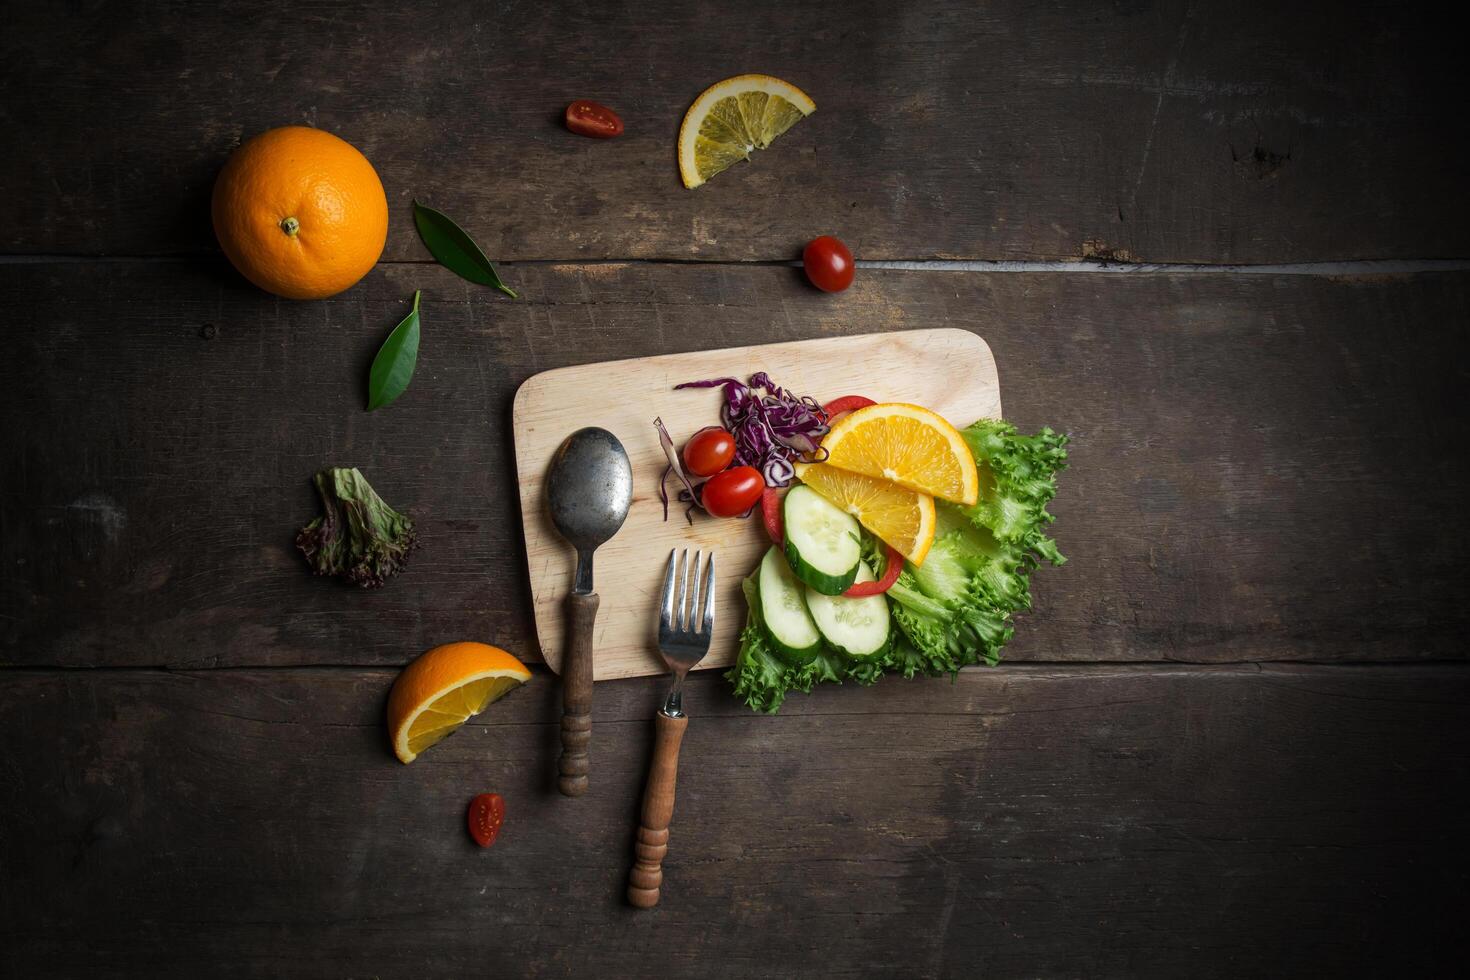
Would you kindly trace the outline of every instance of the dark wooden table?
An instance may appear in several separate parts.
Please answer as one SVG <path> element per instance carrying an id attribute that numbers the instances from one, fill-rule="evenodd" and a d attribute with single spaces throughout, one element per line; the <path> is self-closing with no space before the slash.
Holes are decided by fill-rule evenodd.
<path id="1" fill-rule="evenodd" d="M 1323 3 L 659 3 L 7 4 L 0 46 L 1 301 L 10 323 L 0 456 L 0 976 L 840 976 L 1429 975 L 1464 962 L 1467 633 L 1467 385 L 1470 205 L 1458 36 L 1427 14 Z M 517 385 L 539 370 L 618 357 L 945 324 L 976 331 L 996 352 L 1008 415 L 1073 434 L 1053 527 L 1070 563 L 1035 576 L 1036 601 L 999 669 L 793 697 L 776 717 L 752 716 L 714 673 L 695 682 L 663 906 L 640 914 L 621 901 L 659 681 L 608 682 L 597 688 L 595 792 L 572 802 L 553 793 L 558 689 L 547 672 L 408 768 L 391 758 L 381 716 L 395 670 L 429 645 L 471 637 L 537 656 L 514 491 L 509 405 Z M 250 287 L 217 255 L 205 204 L 217 167 L 243 137 L 289 122 L 322 126 L 357 144 L 380 169 L 393 215 L 384 261 L 358 287 L 324 303 L 281 302 Z M 311 578 L 290 542 L 314 508 L 307 477 L 329 463 L 363 466 L 387 498 L 419 517 L 424 547 L 409 573 L 371 594 Z M 743 71 L 769 71 L 807 89 L 820 110 L 756 160 L 691 193 L 679 186 L 672 154 L 681 113 L 706 83 Z M 514 302 L 429 264 L 408 219 L 415 196 L 464 219 L 522 296 Z M 391 411 L 362 411 L 364 368 L 415 288 L 424 290 L 425 339 L 417 378 Z M 841 296 L 812 291 L 789 262 L 819 232 L 902 268 L 867 268 Z M 555 120 L 572 97 L 596 97 L 624 113 L 628 134 L 605 144 L 572 137 Z M 490 789 L 510 801 L 502 840 L 482 853 L 461 829 L 468 796 Z"/>

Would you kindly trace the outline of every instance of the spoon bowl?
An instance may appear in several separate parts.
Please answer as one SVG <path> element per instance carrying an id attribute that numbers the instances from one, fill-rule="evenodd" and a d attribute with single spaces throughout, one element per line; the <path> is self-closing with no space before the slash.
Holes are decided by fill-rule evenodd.
<path id="1" fill-rule="evenodd" d="M 553 457 L 546 483 L 547 500 L 551 518 L 558 531 L 578 552 L 575 592 L 592 592 L 592 553 L 620 529 L 626 518 L 632 499 L 632 472 L 629 457 L 617 437 L 603 428 L 587 427 L 572 433 L 560 446 Z"/>

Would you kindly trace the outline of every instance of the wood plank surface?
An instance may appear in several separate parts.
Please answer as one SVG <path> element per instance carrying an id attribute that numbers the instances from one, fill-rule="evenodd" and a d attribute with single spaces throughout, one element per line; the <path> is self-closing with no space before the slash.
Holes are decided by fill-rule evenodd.
<path id="1" fill-rule="evenodd" d="M 1459 519 L 1470 478 L 1470 272 L 1343 276 L 1229 272 L 1219 264 L 1470 258 L 1460 39 L 1435 8 L 1252 0 L 1119 0 L 1111 4 L 673 2 L 126 1 L 7 6 L 0 36 L 0 120 L 13 143 L 0 158 L 0 302 L 11 320 L 0 432 L 0 977 L 511 977 L 1440 976 L 1463 964 L 1470 693 L 1470 525 Z M 541 665 L 530 682 L 406 768 L 392 757 L 382 715 L 397 667 L 436 643 L 475 638 L 538 657 L 511 416 L 516 389 L 537 373 L 619 359 L 927 328 L 983 339 L 994 358 L 1009 420 L 1072 435 L 1052 530 L 1069 563 L 1040 571 L 1001 668 L 792 695 L 775 717 L 751 714 L 714 670 L 693 678 L 661 906 L 639 913 L 623 901 L 662 678 L 598 684 L 590 794 L 571 800 L 555 792 L 560 683 Z M 303 122 L 338 133 L 364 150 L 382 176 L 393 216 L 383 262 L 347 294 L 308 305 L 262 295 L 219 258 L 207 212 L 214 174 L 245 137 Z M 390 503 L 416 517 L 421 547 L 404 573 L 376 592 L 313 578 L 291 542 L 318 508 L 308 479 L 325 465 L 358 465 Z M 764 152 L 691 193 L 677 181 L 674 138 L 685 107 L 711 81 L 758 70 L 806 88 L 819 109 Z M 1078 260 L 1182 264 L 1175 271 L 1090 274 L 862 270 L 850 292 L 820 295 L 788 263 L 818 233 L 841 235 L 860 259 Z M 416 197 L 464 222 L 522 298 L 473 286 L 430 263 L 409 218 Z M 385 411 L 363 410 L 368 363 L 421 288 L 424 339 L 412 387 Z M 570 99 L 596 98 L 623 113 L 627 134 L 605 143 L 568 134 L 559 117 Z M 509 820 L 494 849 L 474 848 L 464 828 L 467 801 L 487 790 L 505 795 Z M 944 377 L 942 397 L 963 399 L 990 385 Z M 603 575 L 604 610 L 639 583 Z M 915 370 L 895 356 L 871 380 Z"/>
<path id="2" fill-rule="evenodd" d="M 632 5 L 460 1 L 427 5 L 270 2 L 191 4 L 134 0 L 114 4 L 10 4 L 0 46 L 0 121 L 19 143 L 0 158 L 0 192 L 9 203 L 0 248 L 11 253 L 168 254 L 213 250 L 207 195 L 222 161 L 242 139 L 274 126 L 305 123 L 333 131 L 359 146 L 380 170 L 393 208 L 387 258 L 424 258 L 408 217 L 411 198 L 425 199 L 461 219 L 494 259 L 790 259 L 817 233 L 841 235 L 861 258 L 1103 259 L 1158 262 L 1256 262 L 1395 257 L 1446 258 L 1470 255 L 1470 207 L 1456 162 L 1470 149 L 1461 119 L 1459 42 L 1433 6 L 1173 0 L 1082 4 L 927 2 L 826 5 L 750 0 L 736 10 L 714 0 L 653 0 Z M 819 110 L 755 160 L 690 193 L 678 183 L 673 150 L 681 115 L 705 85 L 752 70 L 782 76 L 811 93 Z M 597 98 L 623 113 L 627 134 L 606 144 L 570 135 L 558 118 L 572 98 Z"/>
<path id="3" fill-rule="evenodd" d="M 1441 667 L 1023 668 L 799 695 L 775 718 L 751 718 L 708 674 L 694 680 L 661 907 L 644 914 L 622 904 L 636 811 L 661 684 L 652 679 L 602 685 L 596 707 L 595 781 L 589 796 L 569 800 L 554 793 L 556 685 L 546 672 L 407 768 L 391 758 L 381 719 L 392 670 L 6 672 L 0 680 L 0 734 L 7 745 L 0 790 L 0 974 L 18 977 L 196 975 L 205 962 L 239 977 L 559 976 L 666 977 L 1444 975 L 1465 953 L 1459 910 L 1469 868 L 1457 801 L 1466 794 L 1470 671 Z M 476 850 L 463 829 L 467 800 L 485 790 L 507 798 L 508 822 L 492 850 Z"/>
<path id="4" fill-rule="evenodd" d="M 953 328 L 870 334 L 685 353 L 568 367 L 533 376 L 518 388 L 513 405 L 514 452 L 536 634 L 541 659 L 560 674 L 567 624 L 566 600 L 576 569 L 576 553 L 551 523 L 543 486 L 552 459 L 565 437 L 583 426 L 598 425 L 616 434 L 630 456 L 635 476 L 633 501 L 622 529 L 595 552 L 594 568 L 601 602 L 597 612 L 595 674 L 597 679 L 668 673 L 653 643 L 666 557 L 672 550 L 697 549 L 717 557 L 716 622 L 711 646 L 698 669 L 723 668 L 734 662 L 747 613 L 741 583 L 770 547 L 770 538 L 758 516 L 747 521 L 686 519 L 676 499 L 669 508 L 659 496 L 657 478 L 668 465 L 651 419 L 663 417 L 678 445 L 700 428 L 721 418 L 722 389 L 673 391 L 674 386 L 691 380 L 748 376 L 768 368 L 780 386 L 823 402 L 855 392 L 878 400 L 922 404 L 960 425 L 1003 415 L 994 358 L 981 337 Z M 671 476 L 668 493 L 676 495 L 680 484 Z"/>
<path id="5" fill-rule="evenodd" d="M 1028 430 L 1047 424 L 1072 434 L 1071 467 L 1061 475 L 1054 534 L 1070 563 L 1035 574 L 1035 611 L 1021 619 L 1010 659 L 1191 661 L 1464 658 L 1470 603 L 1464 576 L 1466 456 L 1467 274 L 1364 278 L 1210 275 L 1086 275 L 872 272 L 836 298 L 811 291 L 791 268 L 624 265 L 514 267 L 506 272 L 526 299 L 517 303 L 428 266 L 387 266 L 342 298 L 308 305 L 275 300 L 238 283 L 218 261 L 25 264 L 0 266 L 0 301 L 14 319 L 10 383 L 0 388 L 0 613 L 0 661 L 16 665 L 130 665 L 401 664 L 428 647 L 461 637 L 498 643 L 529 659 L 535 655 L 509 427 L 512 394 L 525 378 L 548 368 L 620 357 L 897 329 L 950 326 L 981 334 L 995 353 L 1009 417 Z M 359 465 L 388 502 L 417 516 L 423 544 L 407 572 L 373 593 L 311 577 L 291 541 L 318 508 L 307 481 L 316 468 Z M 424 291 L 424 339 L 413 387 L 386 411 L 362 411 L 367 363 L 418 287 Z"/>

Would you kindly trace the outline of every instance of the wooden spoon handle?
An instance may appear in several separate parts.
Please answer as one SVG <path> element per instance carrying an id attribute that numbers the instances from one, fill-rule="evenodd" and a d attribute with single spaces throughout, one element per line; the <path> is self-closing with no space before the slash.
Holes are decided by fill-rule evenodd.
<path id="1" fill-rule="evenodd" d="M 596 594 L 570 593 L 567 600 L 568 616 L 568 641 L 561 667 L 564 712 L 561 723 L 562 752 L 559 762 L 559 790 L 566 796 L 580 796 L 587 791 L 590 764 L 589 753 L 593 684 L 593 637 L 599 598 Z"/>
<path id="2" fill-rule="evenodd" d="M 630 903 L 639 908 L 650 908 L 658 904 L 662 879 L 661 863 L 667 852 L 668 829 L 673 813 L 680 744 L 688 723 L 688 717 L 672 717 L 660 711 L 655 716 L 656 740 L 643 802 L 641 821 L 635 842 L 635 864 L 630 874 L 627 895 Z"/>

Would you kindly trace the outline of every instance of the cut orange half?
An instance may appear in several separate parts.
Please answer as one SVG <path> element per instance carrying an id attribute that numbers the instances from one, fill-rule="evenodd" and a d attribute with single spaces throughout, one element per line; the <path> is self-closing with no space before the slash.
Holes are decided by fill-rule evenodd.
<path id="1" fill-rule="evenodd" d="M 387 712 L 388 728 L 396 756 L 404 763 L 411 763 L 417 755 L 459 729 L 468 719 L 484 710 L 487 706 L 530 679 L 531 674 L 522 663 L 506 651 L 483 643 L 461 642 L 436 647 L 417 658 L 400 673 L 391 690 Z"/>
<path id="2" fill-rule="evenodd" d="M 861 408 L 838 420 L 821 443 L 828 453 L 827 463 L 838 468 L 897 483 L 916 491 L 968 506 L 978 501 L 979 478 L 974 457 L 957 429 L 937 414 L 920 406 L 898 403 L 884 403 Z"/>
<path id="3" fill-rule="evenodd" d="M 902 554 L 908 561 L 916 565 L 922 563 L 935 538 L 936 514 L 932 496 L 902 487 L 895 483 L 844 470 L 825 464 L 801 464 L 796 467 L 797 478 L 832 503 L 853 516 L 869 531 Z"/>
<path id="4" fill-rule="evenodd" d="M 694 188 L 735 163 L 749 158 L 753 150 L 764 149 L 799 120 L 815 111 L 816 105 L 804 92 L 785 81 L 764 74 L 744 74 L 717 82 L 699 95 L 684 117 L 678 139 L 678 160 L 681 178 L 686 188 Z"/>

